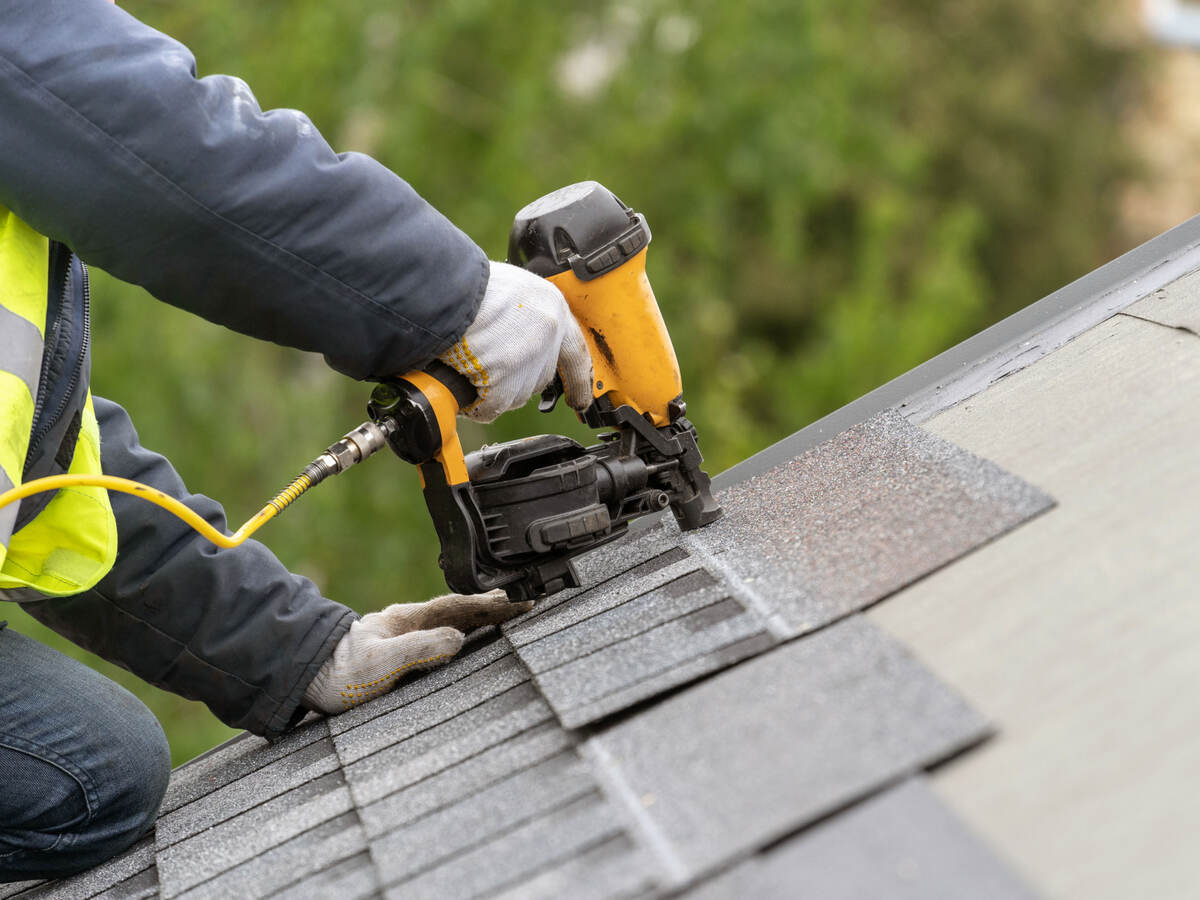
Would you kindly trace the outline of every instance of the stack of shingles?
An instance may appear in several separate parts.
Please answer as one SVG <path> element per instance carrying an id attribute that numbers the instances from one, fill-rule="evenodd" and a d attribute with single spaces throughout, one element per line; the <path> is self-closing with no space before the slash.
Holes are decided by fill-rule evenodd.
<path id="1" fill-rule="evenodd" d="M 988 729 L 981 717 L 895 643 L 853 613 L 1049 507 L 1049 498 L 1006 472 L 885 414 L 764 475 L 721 492 L 726 518 L 686 536 L 664 523 L 580 561 L 587 589 L 558 595 L 504 629 L 475 636 L 471 649 L 445 667 L 349 713 L 308 723 L 272 747 L 250 737 L 237 740 L 176 772 L 153 839 L 81 878 L 19 892 L 18 897 L 372 897 L 508 897 L 787 896 L 802 888 L 818 896 L 1029 897 L 1027 890 L 938 805 L 918 774 L 984 739 Z"/>

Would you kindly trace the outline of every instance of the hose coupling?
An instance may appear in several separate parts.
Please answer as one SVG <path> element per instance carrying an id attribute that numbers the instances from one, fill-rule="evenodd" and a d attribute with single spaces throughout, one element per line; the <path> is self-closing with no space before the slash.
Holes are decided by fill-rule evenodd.
<path id="1" fill-rule="evenodd" d="M 350 431 L 341 439 L 329 447 L 313 462 L 331 470 L 326 474 L 339 474 L 386 446 L 388 436 L 395 428 L 395 421 L 389 418 L 381 424 L 368 420 Z"/>
<path id="2" fill-rule="evenodd" d="M 333 444 L 306 466 L 300 474 L 268 503 L 278 515 L 309 489 L 329 477 L 340 473 L 370 456 L 386 445 L 388 436 L 396 429 L 395 419 L 387 418 L 380 424 L 370 421 L 364 422 Z"/>

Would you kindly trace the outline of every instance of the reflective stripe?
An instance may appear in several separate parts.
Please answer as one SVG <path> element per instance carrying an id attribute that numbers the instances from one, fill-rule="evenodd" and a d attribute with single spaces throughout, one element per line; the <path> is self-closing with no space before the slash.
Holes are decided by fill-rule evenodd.
<path id="1" fill-rule="evenodd" d="M 13 532 L 17 522 L 24 522 L 15 505 L 0 510 L 0 599 L 31 589 L 44 596 L 69 596 L 91 588 L 110 570 L 116 557 L 117 529 L 107 492 L 100 488 L 80 487 L 56 492 L 43 506 L 26 505 L 26 510 L 37 509 L 20 530 Z M 0 487 L 22 479 L 24 463 L 28 454 L 44 346 L 41 334 L 49 309 L 50 241 L 0 206 L 0 360 L 0 471 L 4 472 Z M 88 372 L 85 333 L 76 389 L 86 393 L 68 473 L 101 473 L 99 430 L 90 396 L 86 391 Z M 86 303 L 86 293 L 63 300 Z M 81 306 L 82 322 L 86 329 L 86 308 Z M 47 452 L 68 449 L 61 446 L 47 448 Z M 75 288 L 83 293 L 86 283 L 78 283 Z"/>
<path id="2" fill-rule="evenodd" d="M 29 389 L 31 397 L 36 399 L 44 347 L 41 331 L 30 321 L 0 305 L 0 371 L 6 371 L 20 378 Z"/>
<path id="3" fill-rule="evenodd" d="M 20 507 L 20 501 L 0 509 L 0 546 L 7 547 L 12 534 L 13 529 Z M 0 466 L 0 492 L 7 491 L 15 486 L 5 471 Z"/>
<path id="4" fill-rule="evenodd" d="M 0 206 L 0 303 L 11 311 L 34 323 L 40 332 L 44 327 L 47 308 L 47 288 L 49 243 L 48 238 L 36 232 L 4 207 Z"/>

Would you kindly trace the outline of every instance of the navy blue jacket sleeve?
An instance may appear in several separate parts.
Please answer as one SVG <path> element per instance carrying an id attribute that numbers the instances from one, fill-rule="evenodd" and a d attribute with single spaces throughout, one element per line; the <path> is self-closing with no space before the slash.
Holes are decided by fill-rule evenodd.
<path id="1" fill-rule="evenodd" d="M 228 76 L 195 77 L 195 62 L 186 48 L 102 0 L 7 0 L 0 25 L 0 202 L 42 232 L 70 246 L 86 261 L 146 289 L 156 297 L 248 335 L 323 354 L 334 368 L 356 378 L 378 378 L 402 372 L 436 355 L 460 336 L 474 316 L 487 282 L 487 259 L 480 249 L 396 175 L 365 155 L 335 153 L 303 114 L 289 110 L 262 111 L 245 83 Z"/>
<path id="2" fill-rule="evenodd" d="M 357 615 L 346 607 L 324 598 L 311 581 L 288 572 L 264 545 L 251 540 L 234 549 L 218 549 L 164 510 L 126 494 L 110 494 L 118 525 L 119 554 L 113 570 L 93 589 L 79 595 L 23 603 L 31 615 L 83 647 L 126 668 L 152 684 L 206 704 L 224 723 L 269 737 L 279 736 L 305 712 L 299 705 L 305 689 Z M 203 495 L 191 495 L 167 459 L 142 447 L 127 413 L 115 403 L 95 397 L 104 472 L 141 481 L 181 500 L 221 531 L 227 530 L 221 505 Z"/>

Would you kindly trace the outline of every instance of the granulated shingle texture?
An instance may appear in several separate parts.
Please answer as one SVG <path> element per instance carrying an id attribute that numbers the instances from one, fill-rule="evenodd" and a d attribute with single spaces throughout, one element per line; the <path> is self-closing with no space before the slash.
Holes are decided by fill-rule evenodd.
<path id="1" fill-rule="evenodd" d="M 84 900 L 95 897 L 125 898 L 132 900 L 159 895 L 153 840 L 145 837 L 122 855 L 68 881 L 39 886 L 18 894 L 23 900 Z M 5 890 L 14 886 L 0 885 L 0 897 L 16 896 L 17 892 L 9 893 Z"/>
<path id="2" fill-rule="evenodd" d="M 211 880 L 237 865 L 247 862 L 328 821 L 352 810 L 353 806 L 342 772 L 336 769 L 243 812 L 183 841 L 158 850 L 157 856 L 160 880 L 164 897 L 173 897 Z"/>
<path id="3" fill-rule="evenodd" d="M 755 856 L 683 895 L 683 900 L 726 900 L 730 898 L 753 898 L 757 900 L 792 900 L 801 896 L 828 900 L 862 900 L 869 897 L 896 900 L 1031 900 L 1036 894 L 1007 867 L 1001 864 L 934 798 L 921 779 L 912 779 L 878 795 L 796 837 Z"/>
<path id="4" fill-rule="evenodd" d="M 718 493 L 725 516 L 704 529 L 682 535 L 671 521 L 587 558 L 582 567 L 593 586 L 566 599 L 551 598 L 504 631 L 564 726 L 576 728 L 861 610 L 1053 505 L 1046 495 L 998 467 L 887 413 L 861 424 L 769 472 Z"/>
<path id="5" fill-rule="evenodd" d="M 782 617 L 796 635 L 877 601 L 1054 505 L 1046 494 L 993 464 L 912 425 L 897 414 L 885 413 L 850 429 L 771 472 L 722 491 L 721 500 L 731 514 L 696 534 L 694 540 L 712 554 L 717 564 Z"/>
<path id="6" fill-rule="evenodd" d="M 353 810 L 323 822 L 265 850 L 257 850 L 251 855 L 244 852 L 219 854 L 221 867 L 228 861 L 247 857 L 236 865 L 178 895 L 184 898 L 248 897 L 275 890 L 291 890 L 303 886 L 315 896 L 315 889 L 307 883 L 334 868 L 344 868 L 350 860 L 365 858 L 366 838 Z M 367 896 L 375 891 L 377 884 L 373 866 L 351 871 L 363 886 L 359 896 Z M 353 897 L 353 891 L 347 884 L 342 888 Z M 340 899 L 348 894 L 338 893 Z"/>
<path id="7" fill-rule="evenodd" d="M 792 642 L 718 675 L 611 728 L 592 739 L 631 797 L 640 798 L 644 817 L 670 847 L 683 877 L 693 879 L 727 860 L 797 829 L 899 778 L 961 751 L 986 736 L 987 724 L 898 645 L 860 617 L 853 617 L 803 640 Z"/>
<path id="8" fill-rule="evenodd" d="M 899 646 L 853 613 L 1045 508 L 1049 498 L 1000 469 L 887 415 L 857 427 L 760 477 L 721 492 L 725 518 L 688 535 L 666 520 L 577 560 L 585 586 L 554 596 L 511 624 L 474 633 L 457 659 L 339 717 L 312 719 L 274 745 L 244 736 L 174 772 L 155 835 L 113 862 L 72 880 L 13 889 L 18 897 L 314 898 L 658 898 L 707 887 L 711 896 L 767 896 L 796 872 L 814 886 L 811 896 L 906 895 L 890 889 L 898 852 L 929 874 L 930 897 L 978 879 L 983 888 L 1017 883 L 918 787 L 887 792 L 891 786 L 969 747 L 988 732 L 981 717 Z M 997 889 L 989 898 L 1024 897 Z"/>

